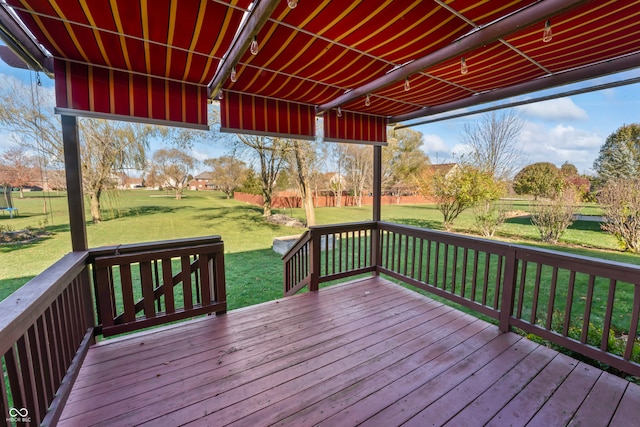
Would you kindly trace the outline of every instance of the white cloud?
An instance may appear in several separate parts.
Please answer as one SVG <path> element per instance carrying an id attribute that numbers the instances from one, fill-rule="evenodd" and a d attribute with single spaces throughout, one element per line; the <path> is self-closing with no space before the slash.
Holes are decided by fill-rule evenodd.
<path id="1" fill-rule="evenodd" d="M 567 161 L 575 165 L 580 173 L 590 173 L 594 161 L 605 138 L 597 133 L 590 131 L 560 124 L 550 128 L 541 123 L 526 122 L 519 138 L 519 143 L 527 157 L 527 163 L 550 162 L 558 166 Z"/>
<path id="2" fill-rule="evenodd" d="M 534 103 L 518 107 L 518 109 L 524 112 L 527 116 L 545 120 L 553 120 L 557 121 L 566 120 L 584 120 L 588 119 L 588 115 L 586 111 L 578 106 L 569 98 L 565 97 L 552 100 Z"/>
<path id="3" fill-rule="evenodd" d="M 432 163 L 441 163 L 450 160 L 452 155 L 452 151 L 448 144 L 444 140 L 443 138 L 438 135 L 434 134 L 424 134 L 422 139 L 423 143 L 422 149 L 426 152 L 430 159 Z"/>

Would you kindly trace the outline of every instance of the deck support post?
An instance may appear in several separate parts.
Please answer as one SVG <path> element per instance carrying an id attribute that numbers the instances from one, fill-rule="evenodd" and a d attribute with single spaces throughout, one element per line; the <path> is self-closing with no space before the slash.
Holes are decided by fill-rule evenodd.
<path id="1" fill-rule="evenodd" d="M 80 150 L 79 135 L 76 116 L 61 115 L 62 126 L 63 142 L 68 204 L 72 247 L 72 251 L 84 251 L 88 249 L 86 230 L 86 223 L 84 209 L 84 204 L 82 180 Z"/>
<path id="2" fill-rule="evenodd" d="M 381 221 L 381 198 L 382 190 L 381 186 L 382 162 L 382 146 L 378 145 L 374 145 L 373 150 L 373 209 L 372 220 L 376 223 L 376 227 L 372 230 L 371 241 L 372 248 L 371 249 L 372 263 L 376 268 L 372 274 L 376 276 L 379 275 L 378 268 L 380 264 L 380 231 L 377 223 Z"/>
<path id="3" fill-rule="evenodd" d="M 516 250 L 512 248 L 512 249 L 508 251 L 505 257 L 504 277 L 500 291 L 501 293 L 501 302 L 499 314 L 499 329 L 503 332 L 509 332 L 511 328 L 510 325 L 510 318 L 513 311 L 517 276 L 517 265 Z"/>
<path id="4" fill-rule="evenodd" d="M 309 287 L 309 291 L 319 291 L 319 281 L 321 261 L 321 236 L 319 232 L 315 231 L 315 233 L 312 227 L 309 231 L 310 233 L 309 257 L 310 261 Z M 328 245 L 328 235 L 326 244 Z"/>

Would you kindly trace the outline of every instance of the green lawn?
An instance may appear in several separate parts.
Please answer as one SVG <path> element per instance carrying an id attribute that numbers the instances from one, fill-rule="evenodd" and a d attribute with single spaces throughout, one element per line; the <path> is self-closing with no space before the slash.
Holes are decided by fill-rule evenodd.
<path id="1" fill-rule="evenodd" d="M 270 250 L 273 237 L 301 233 L 302 229 L 294 229 L 265 223 L 260 208 L 225 198 L 221 193 L 203 192 L 187 192 L 183 200 L 176 200 L 169 194 L 160 191 L 132 190 L 118 193 L 104 200 L 105 220 L 99 224 L 87 223 L 89 247 L 209 235 L 222 235 L 225 246 L 229 309 L 237 308 L 282 296 L 282 262 L 279 255 Z M 15 198 L 15 205 L 21 210 L 18 218 L 0 217 L 0 227 L 16 230 L 28 227 L 38 228 L 47 219 L 51 235 L 33 243 L 0 246 L 0 299 L 4 298 L 27 281 L 44 270 L 71 249 L 65 194 L 25 193 L 25 199 Z M 555 246 L 550 248 L 625 262 L 639 263 L 640 257 L 616 251 L 615 239 L 601 231 L 595 222 L 577 221 L 567 232 L 563 241 L 572 246 Z M 441 215 L 433 205 L 382 206 L 382 220 L 442 230 Z M 316 212 L 318 224 L 326 224 L 367 220 L 371 219 L 371 206 L 359 208 L 318 208 Z M 499 237 L 518 242 L 549 248 L 538 243 L 535 229 L 529 224 L 528 218 L 515 218 L 507 221 L 500 230 Z M 456 223 L 456 231 L 468 233 L 473 231 L 473 217 L 471 211 L 463 213 Z M 529 207 L 527 201 L 508 201 L 509 209 L 527 211 Z M 299 209 L 286 209 L 279 212 L 302 219 L 304 213 Z M 598 213 L 597 207 L 589 205 L 582 208 L 585 214 Z M 53 217 L 42 212 L 45 202 Z M 593 247 L 602 248 L 606 251 L 593 251 Z"/>

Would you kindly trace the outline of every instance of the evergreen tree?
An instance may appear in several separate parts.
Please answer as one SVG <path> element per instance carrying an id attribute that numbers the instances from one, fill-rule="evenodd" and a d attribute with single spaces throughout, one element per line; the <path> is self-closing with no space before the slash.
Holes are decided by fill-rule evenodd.
<path id="1" fill-rule="evenodd" d="M 631 124 L 629 125 L 624 125 L 607 137 L 606 141 L 600 149 L 599 155 L 594 164 L 594 168 L 603 182 L 613 179 L 620 178 L 627 179 L 634 178 L 640 169 L 640 124 Z"/>

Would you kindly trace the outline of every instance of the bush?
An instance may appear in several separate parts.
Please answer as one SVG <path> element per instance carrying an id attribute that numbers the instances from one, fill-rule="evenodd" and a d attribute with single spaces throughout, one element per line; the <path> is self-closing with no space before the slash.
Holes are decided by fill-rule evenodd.
<path id="1" fill-rule="evenodd" d="M 640 252 L 640 179 L 617 179 L 608 181 L 601 190 L 599 197 L 599 201 L 604 213 L 601 228 L 605 231 L 615 236 L 623 250 L 638 253 Z"/>
<path id="2" fill-rule="evenodd" d="M 531 221 L 538 231 L 542 241 L 553 244 L 557 243 L 566 230 L 573 222 L 574 216 L 577 211 L 577 207 L 575 201 L 575 193 L 570 190 L 566 190 L 558 197 L 549 201 L 542 201 L 533 206 L 532 210 Z"/>
<path id="3" fill-rule="evenodd" d="M 474 216 L 475 220 L 474 224 L 482 236 L 487 237 L 492 237 L 499 226 L 503 224 L 506 218 L 506 211 L 503 207 L 489 201 L 483 201 L 474 207 Z"/>

